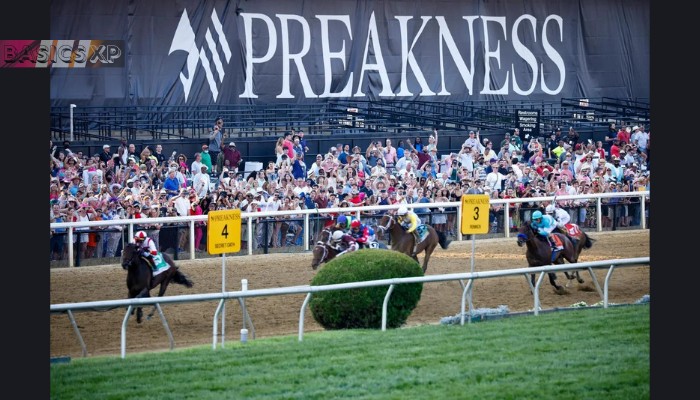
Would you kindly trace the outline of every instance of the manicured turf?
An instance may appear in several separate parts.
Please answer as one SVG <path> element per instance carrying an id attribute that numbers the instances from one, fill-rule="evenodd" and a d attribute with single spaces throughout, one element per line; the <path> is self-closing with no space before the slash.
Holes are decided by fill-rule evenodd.
<path id="1" fill-rule="evenodd" d="M 125 360 L 115 357 L 73 359 L 69 364 L 51 364 L 51 397 L 55 399 L 229 399 L 248 398 L 280 399 L 384 398 L 409 399 L 547 399 L 649 399 L 650 377 L 650 310 L 648 304 L 604 309 L 589 309 L 474 323 L 470 325 L 435 325 L 385 331 L 371 330 L 331 331 L 305 334 L 301 344 L 296 336 L 251 340 L 245 345 L 235 341 L 227 342 L 226 349 L 214 351 L 208 346 L 150 354 L 128 354 Z"/>

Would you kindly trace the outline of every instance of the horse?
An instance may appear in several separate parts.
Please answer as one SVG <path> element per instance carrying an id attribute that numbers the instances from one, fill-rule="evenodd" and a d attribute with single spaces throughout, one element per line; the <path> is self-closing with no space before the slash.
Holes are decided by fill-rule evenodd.
<path id="1" fill-rule="evenodd" d="M 130 243 L 125 246 L 123 251 L 121 264 L 124 269 L 128 271 L 127 278 L 128 298 L 139 298 L 150 297 L 150 290 L 160 285 L 158 297 L 162 297 L 171 281 L 185 286 L 190 289 L 194 284 L 175 266 L 173 261 L 167 253 L 161 253 L 163 258 L 168 263 L 169 267 L 166 271 L 162 272 L 154 277 L 152 269 L 149 264 L 142 256 L 134 243 Z M 143 313 L 141 307 L 137 307 L 137 323 L 141 323 Z M 155 305 L 153 309 L 147 317 L 149 320 L 153 315 L 157 309 Z M 133 316 L 134 310 L 131 311 Z"/>
<path id="2" fill-rule="evenodd" d="M 536 228 L 531 225 L 530 222 L 525 222 L 519 229 L 517 237 L 517 243 L 520 248 L 526 243 L 527 247 L 526 258 L 530 267 L 543 266 L 557 264 L 563 264 L 565 260 L 575 264 L 578 255 L 577 255 L 572 242 L 564 235 L 555 231 L 551 234 L 558 237 L 561 241 L 564 248 L 558 251 L 553 256 L 551 247 L 547 238 L 539 234 Z M 548 274 L 551 285 L 558 291 L 562 291 L 562 287 L 556 284 L 556 274 L 551 272 Z M 531 281 L 534 286 L 535 283 L 535 275 L 531 273 Z"/>
<path id="3" fill-rule="evenodd" d="M 312 269 L 315 270 L 322 264 L 333 259 L 339 252 L 331 245 L 332 227 L 328 227 L 323 229 L 319 235 L 319 239 L 316 244 L 313 250 Z"/>
<path id="4" fill-rule="evenodd" d="M 582 250 L 591 248 L 595 240 L 591 238 L 574 224 L 565 224 L 569 234 L 567 238 L 573 242 L 575 254 L 574 257 L 574 263 L 577 263 Z M 579 271 L 577 270 L 571 272 L 571 277 L 567 271 L 564 272 L 569 281 L 566 285 L 567 288 L 570 287 L 572 281 L 575 277 L 580 284 L 585 282 L 581 277 L 580 279 Z"/>
<path id="5" fill-rule="evenodd" d="M 378 227 L 381 231 L 388 231 L 390 235 L 393 250 L 400 252 L 412 257 L 417 262 L 419 262 L 417 256 L 420 252 L 425 252 L 422 269 L 425 274 L 429 260 L 432 253 L 439 243 L 442 249 L 447 249 L 450 243 L 444 233 L 436 230 L 431 225 L 425 225 L 428 230 L 428 235 L 417 247 L 415 251 L 416 255 L 412 256 L 415 240 L 413 234 L 408 232 L 394 218 L 391 214 L 385 214 L 379 222 Z"/>
<path id="6" fill-rule="evenodd" d="M 332 227 L 327 227 L 319 234 L 319 238 L 313 250 L 312 269 L 315 270 L 322 264 L 334 259 L 340 252 L 331 244 L 331 237 L 333 232 L 338 229 L 331 230 Z M 387 246 L 381 242 L 377 241 L 369 244 L 368 248 L 372 248 L 387 249 Z"/>

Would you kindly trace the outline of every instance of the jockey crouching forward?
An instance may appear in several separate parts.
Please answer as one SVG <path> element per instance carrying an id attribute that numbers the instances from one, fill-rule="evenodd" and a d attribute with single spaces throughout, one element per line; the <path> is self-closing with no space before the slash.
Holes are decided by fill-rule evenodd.
<path id="1" fill-rule="evenodd" d="M 570 239 L 572 239 L 569 234 L 567 229 L 565 225 L 570 222 L 570 215 L 566 211 L 556 207 L 554 204 L 549 204 L 545 210 L 547 215 L 549 215 L 553 217 L 555 221 L 556 227 L 558 231 L 566 236 Z"/>
<path id="2" fill-rule="evenodd" d="M 339 215 L 333 228 L 341 230 L 345 233 L 349 232 L 351 228 L 351 224 L 354 218 L 343 215 Z"/>
<path id="3" fill-rule="evenodd" d="M 332 239 L 333 247 L 337 250 L 342 251 L 335 256 L 337 257 L 349 251 L 354 251 L 358 249 L 358 245 L 353 237 L 340 231 L 335 231 L 332 235 Z"/>
<path id="4" fill-rule="evenodd" d="M 141 251 L 141 256 L 147 259 L 147 261 L 151 264 L 152 270 L 156 265 L 154 258 L 152 257 L 157 255 L 158 251 L 154 242 L 150 237 L 148 237 L 144 231 L 140 231 L 135 234 L 134 241 L 138 250 Z"/>
<path id="5" fill-rule="evenodd" d="M 555 220 L 552 216 L 548 215 L 544 215 L 539 211 L 535 211 L 532 216 L 533 221 L 531 226 L 537 229 L 539 234 L 547 237 L 554 251 L 563 249 L 563 246 L 559 238 L 553 235 L 552 236 L 552 231 L 558 227 Z"/>
<path id="6" fill-rule="evenodd" d="M 413 211 L 409 211 L 407 207 L 403 206 L 398 209 L 397 214 L 398 215 L 397 219 L 401 226 L 407 229 L 407 232 L 412 233 L 414 237 L 414 245 L 411 257 L 416 257 L 416 249 L 420 241 L 416 229 L 419 225 L 419 220 L 417 216 Z"/>
<path id="7" fill-rule="evenodd" d="M 372 243 L 376 241 L 375 233 L 373 229 L 361 223 L 359 219 L 354 219 L 351 223 L 350 235 L 355 239 L 358 244 L 359 248 L 364 248 L 369 247 L 370 243 Z"/>

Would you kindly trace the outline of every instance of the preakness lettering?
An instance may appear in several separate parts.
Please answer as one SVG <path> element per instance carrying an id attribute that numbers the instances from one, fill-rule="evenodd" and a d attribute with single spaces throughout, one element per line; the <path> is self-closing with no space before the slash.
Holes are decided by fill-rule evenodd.
<path id="1" fill-rule="evenodd" d="M 455 92 L 468 94 L 507 95 L 512 91 L 519 95 L 528 96 L 536 90 L 554 96 L 562 91 L 566 78 L 566 64 L 556 47 L 564 43 L 564 20 L 558 15 L 552 14 L 538 20 L 534 15 L 523 14 L 511 23 L 505 16 L 470 15 L 461 17 L 459 25 L 451 15 L 446 21 L 445 16 L 394 16 L 385 30 L 379 29 L 375 13 L 371 12 L 367 21 L 352 21 L 349 15 L 316 15 L 312 18 L 289 14 L 240 13 L 244 54 L 240 55 L 245 69 L 243 89 L 238 98 L 258 99 L 254 85 L 259 70 L 268 62 L 281 63 L 282 77 L 277 99 L 296 98 L 290 86 L 298 80 L 305 98 L 366 97 L 371 74 L 372 84 L 379 88 L 379 98 L 414 96 L 408 83 L 414 78 L 420 90 L 418 96 L 448 96 Z M 211 51 L 219 82 L 224 78 L 224 63 L 230 64 L 231 52 L 215 10 L 211 16 L 218 38 L 216 43 L 207 29 L 207 42 L 197 49 L 193 30 L 186 11 L 182 15 L 171 45 L 169 54 L 180 50 L 189 53 L 180 77 L 187 101 L 196 68 L 201 60 L 215 102 L 219 94 L 215 77 L 206 53 Z M 433 46 L 439 49 L 439 60 L 434 61 L 416 57 L 425 46 Z M 446 62 L 453 62 L 460 79 L 446 79 Z M 348 57 L 349 48 L 363 57 L 357 67 L 349 65 L 354 61 Z M 305 58 L 313 59 L 317 67 L 311 75 L 304 63 Z M 388 70 L 386 60 L 390 58 L 401 62 L 393 68 L 401 71 Z M 380 37 L 388 29 L 399 38 Z M 481 63 L 482 78 L 476 76 L 477 62 Z M 515 59 L 506 61 L 502 55 L 508 45 L 508 56 Z M 217 48 L 224 49 L 225 59 L 218 54 Z M 319 82 L 312 83 L 311 77 L 319 76 Z M 320 55 L 309 51 L 320 47 Z M 426 79 L 425 71 L 431 71 L 431 79 Z M 364 33 L 359 38 L 352 35 L 358 32 Z M 434 78 L 435 72 L 439 72 L 439 79 Z M 495 81 L 494 74 L 502 77 Z M 362 30 L 353 28 L 362 25 Z"/>

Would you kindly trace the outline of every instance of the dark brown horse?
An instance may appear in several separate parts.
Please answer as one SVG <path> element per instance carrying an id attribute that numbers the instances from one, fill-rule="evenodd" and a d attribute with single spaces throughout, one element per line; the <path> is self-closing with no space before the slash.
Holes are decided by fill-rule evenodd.
<path id="1" fill-rule="evenodd" d="M 532 227 L 530 222 L 525 222 L 520 228 L 517 237 L 517 243 L 521 248 L 525 243 L 527 246 L 526 258 L 530 267 L 543 266 L 557 264 L 564 264 L 564 260 L 574 264 L 578 256 L 571 241 L 564 235 L 555 231 L 551 234 L 558 237 L 561 241 L 564 248 L 556 252 L 553 257 L 551 247 L 547 238 L 539 234 L 536 228 Z M 561 291 L 562 287 L 556 284 L 556 273 L 548 273 L 551 285 L 555 287 L 557 291 Z M 531 273 L 531 281 L 534 286 L 535 283 L 535 275 Z"/>
<path id="2" fill-rule="evenodd" d="M 334 228 L 328 227 L 321 231 L 317 243 L 313 250 L 312 269 L 315 270 L 322 264 L 331 260 L 339 253 L 331 244 L 331 238 Z"/>
<path id="3" fill-rule="evenodd" d="M 315 270 L 322 264 L 330 261 L 336 257 L 340 252 L 331 244 L 331 235 L 336 229 L 331 227 L 327 227 L 319 234 L 319 238 L 313 250 L 312 269 Z M 377 241 L 370 244 L 369 248 L 374 248 L 387 249 L 387 246 L 383 243 Z"/>
<path id="4" fill-rule="evenodd" d="M 577 237 L 567 236 L 573 242 L 575 255 L 574 256 L 574 263 L 577 263 L 580 255 L 583 249 L 590 249 L 595 241 L 596 240 L 591 238 L 584 232 L 578 228 L 578 226 L 571 224 L 566 225 L 572 225 L 573 230 L 577 233 L 581 233 L 575 236 Z M 569 275 L 569 272 L 564 272 L 566 276 L 569 281 L 566 285 L 567 288 L 570 287 L 572 281 L 575 277 L 579 283 L 584 283 L 584 279 L 580 278 L 579 271 L 577 270 L 575 271 L 571 271 L 571 275 Z M 569 232 L 570 235 L 573 232 Z"/>
<path id="5" fill-rule="evenodd" d="M 397 220 L 390 214 L 385 214 L 381 219 L 377 227 L 383 231 L 388 231 L 390 235 L 392 250 L 398 251 L 411 257 L 414 248 L 415 240 L 414 235 L 401 226 Z M 426 225 L 428 232 L 428 237 L 423 240 L 416 248 L 416 255 L 412 257 L 417 263 L 418 261 L 417 255 L 425 251 L 422 270 L 425 274 L 429 260 L 432 253 L 439 243 L 442 249 L 447 249 L 449 245 L 446 235 L 440 231 L 436 231 L 431 225 Z"/>
<path id="6" fill-rule="evenodd" d="M 185 286 L 189 288 L 194 285 L 175 265 L 173 261 L 167 253 L 161 253 L 164 260 L 168 263 L 169 267 L 165 272 L 162 272 L 154 277 L 150 265 L 141 256 L 134 243 L 131 243 L 125 246 L 122 256 L 122 267 L 128 270 L 127 280 L 128 294 L 128 298 L 137 298 L 150 297 L 150 290 L 160 285 L 158 297 L 162 297 L 171 281 Z M 141 307 L 137 307 L 137 323 L 141 323 L 143 313 Z M 150 319 L 156 310 L 155 306 L 147 318 Z"/>

